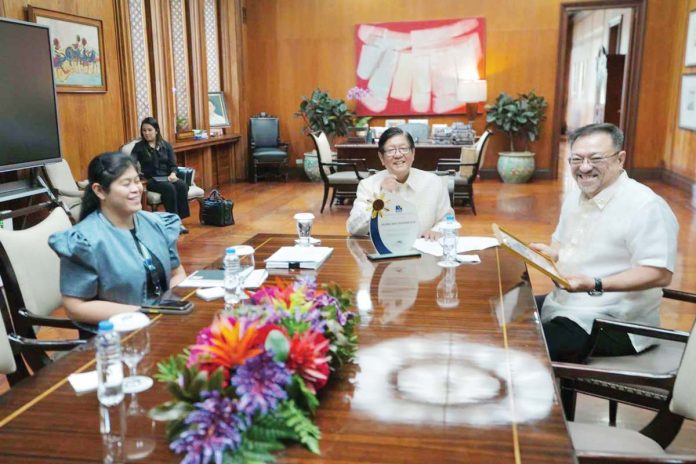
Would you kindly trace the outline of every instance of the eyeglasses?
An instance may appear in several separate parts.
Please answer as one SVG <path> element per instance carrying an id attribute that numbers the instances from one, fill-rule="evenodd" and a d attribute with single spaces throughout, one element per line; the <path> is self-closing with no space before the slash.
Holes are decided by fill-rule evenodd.
<path id="1" fill-rule="evenodd" d="M 602 163 L 611 158 L 622 152 L 618 151 L 610 155 L 606 156 L 593 155 L 589 157 L 573 156 L 569 157 L 568 161 L 571 166 L 581 166 L 585 161 L 591 166 L 595 166 Z"/>
<path id="2" fill-rule="evenodd" d="M 407 155 L 412 152 L 412 148 L 410 147 L 403 146 L 399 147 L 394 147 L 387 149 L 383 150 L 383 154 L 389 157 L 393 157 L 396 156 L 397 152 L 402 155 Z"/>

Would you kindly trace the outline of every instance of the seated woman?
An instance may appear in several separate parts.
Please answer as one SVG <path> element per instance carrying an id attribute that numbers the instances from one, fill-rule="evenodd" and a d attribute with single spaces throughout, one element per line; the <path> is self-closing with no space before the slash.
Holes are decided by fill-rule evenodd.
<path id="1" fill-rule="evenodd" d="M 167 212 L 178 214 L 183 219 L 190 216 L 188 201 L 188 187 L 185 182 L 177 177 L 177 165 L 175 156 L 172 146 L 161 137 L 159 124 L 155 118 L 147 117 L 141 123 L 141 139 L 133 148 L 131 154 L 139 163 L 142 172 L 147 181 L 147 189 L 152 192 L 160 193 L 162 197 L 162 202 Z M 188 233 L 187 229 L 182 226 L 181 233 Z"/>
<path id="2" fill-rule="evenodd" d="M 118 313 L 137 311 L 142 304 L 154 301 L 165 291 L 183 280 L 186 274 L 180 262 L 176 245 L 180 229 L 180 220 L 175 214 L 143 212 L 141 204 L 143 187 L 133 159 L 123 153 L 104 153 L 93 159 L 88 167 L 89 188 L 85 191 L 79 223 L 70 229 L 49 236 L 49 245 L 60 257 L 60 287 L 67 314 L 73 320 L 89 323 L 96 323 Z"/>
<path id="3" fill-rule="evenodd" d="M 360 181 L 354 203 L 346 225 L 349 235 L 368 235 L 370 216 L 369 210 L 372 199 L 381 192 L 396 192 L 405 200 L 415 205 L 418 215 L 420 234 L 427 239 L 436 239 L 440 234 L 432 229 L 449 214 L 453 214 L 445 179 L 434 174 L 411 167 L 415 157 L 415 146 L 412 136 L 407 132 L 395 126 L 386 130 L 380 137 L 378 147 L 378 155 L 381 162 L 386 169 Z"/>

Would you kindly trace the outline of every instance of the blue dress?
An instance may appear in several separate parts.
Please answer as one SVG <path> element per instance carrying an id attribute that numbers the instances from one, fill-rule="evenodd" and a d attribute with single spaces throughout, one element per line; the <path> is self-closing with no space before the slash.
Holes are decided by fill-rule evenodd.
<path id="1" fill-rule="evenodd" d="M 49 246 L 60 256 L 60 290 L 63 295 L 89 300 L 102 300 L 125 304 L 140 305 L 153 302 L 147 293 L 147 273 L 140 253 L 130 230 L 116 228 L 98 209 L 70 229 L 53 234 L 49 238 Z M 181 265 L 176 245 L 180 231 L 180 220 L 177 215 L 168 213 L 154 213 L 139 211 L 134 215 L 135 235 L 140 243 L 155 257 L 159 260 L 166 274 L 166 281 L 170 282 L 171 270 Z"/>

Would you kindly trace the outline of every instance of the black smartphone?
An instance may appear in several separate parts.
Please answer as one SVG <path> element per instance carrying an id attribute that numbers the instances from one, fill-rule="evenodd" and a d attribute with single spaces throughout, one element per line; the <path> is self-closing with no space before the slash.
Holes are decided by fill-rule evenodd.
<path id="1" fill-rule="evenodd" d="M 156 303 L 148 305 L 142 305 L 141 311 L 147 314 L 187 314 L 191 313 L 194 307 L 193 303 L 189 301 L 179 300 L 162 300 Z"/>
<path id="2" fill-rule="evenodd" d="M 367 254 L 368 259 L 372 261 L 394 259 L 416 257 L 420 257 L 422 254 L 416 251 L 412 252 L 397 253 L 379 254 L 380 253 Z"/>

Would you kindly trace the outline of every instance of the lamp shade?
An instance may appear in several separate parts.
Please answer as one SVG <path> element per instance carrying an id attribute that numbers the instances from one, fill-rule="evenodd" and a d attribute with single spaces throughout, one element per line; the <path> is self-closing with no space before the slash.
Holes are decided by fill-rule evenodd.
<path id="1" fill-rule="evenodd" d="M 487 100 L 487 80 L 474 80 L 468 81 L 464 80 L 458 82 L 457 95 L 458 100 L 462 103 L 477 103 Z"/>

